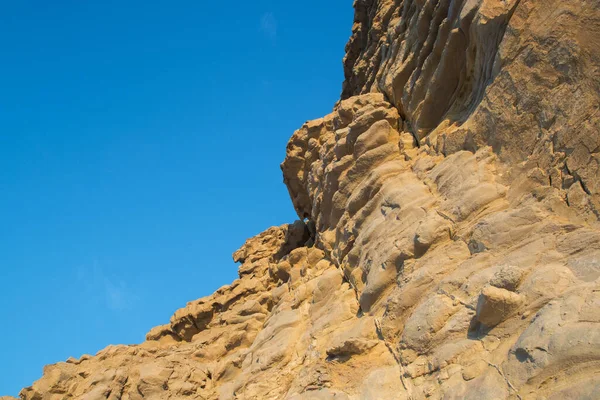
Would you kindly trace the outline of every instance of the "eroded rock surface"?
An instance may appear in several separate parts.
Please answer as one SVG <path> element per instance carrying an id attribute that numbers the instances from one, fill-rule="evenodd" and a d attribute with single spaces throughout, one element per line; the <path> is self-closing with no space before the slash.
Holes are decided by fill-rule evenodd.
<path id="1" fill-rule="evenodd" d="M 269 229 L 246 242 L 233 256 L 241 264 L 237 281 L 175 312 L 169 324 L 152 329 L 142 345 L 111 346 L 96 354 L 46 367 L 43 378 L 21 392 L 22 400 L 97 399 L 596 399 L 600 388 L 600 248 L 598 151 L 600 147 L 600 1 L 451 0 L 357 0 L 355 20 L 344 63 L 346 76 L 342 97 L 331 114 L 307 123 L 292 135 L 281 169 L 300 222 Z"/>

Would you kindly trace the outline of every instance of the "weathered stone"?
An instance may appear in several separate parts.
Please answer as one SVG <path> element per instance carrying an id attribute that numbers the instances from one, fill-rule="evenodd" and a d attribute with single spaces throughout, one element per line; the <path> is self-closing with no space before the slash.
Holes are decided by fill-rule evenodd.
<path id="1" fill-rule="evenodd" d="M 493 327 L 509 317 L 513 313 L 522 305 L 523 301 L 521 296 L 513 292 L 492 286 L 488 286 L 483 289 L 478 301 L 476 317 L 478 321 L 489 327 Z"/>

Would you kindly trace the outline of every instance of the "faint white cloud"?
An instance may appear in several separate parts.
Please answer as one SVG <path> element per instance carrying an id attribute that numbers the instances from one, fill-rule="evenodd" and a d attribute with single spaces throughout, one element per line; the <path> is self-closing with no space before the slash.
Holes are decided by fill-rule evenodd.
<path id="1" fill-rule="evenodd" d="M 105 297 L 108 307 L 113 310 L 119 311 L 131 308 L 133 305 L 135 298 L 127 287 L 124 281 L 114 282 L 107 278 L 105 278 L 104 283 L 104 287 Z"/>
<path id="2" fill-rule="evenodd" d="M 275 16 L 270 12 L 266 12 L 261 18 L 260 25 L 260 29 L 270 40 L 274 41 L 277 37 L 277 22 Z"/>
<path id="3" fill-rule="evenodd" d="M 134 306 L 138 299 L 134 292 L 132 292 L 125 282 L 113 276 L 107 276 L 104 271 L 99 265 L 98 261 L 94 260 L 91 267 L 79 267 L 76 272 L 78 280 L 81 281 L 87 293 L 94 298 L 94 302 L 104 303 L 107 308 L 113 311 L 121 311 L 130 309 Z"/>

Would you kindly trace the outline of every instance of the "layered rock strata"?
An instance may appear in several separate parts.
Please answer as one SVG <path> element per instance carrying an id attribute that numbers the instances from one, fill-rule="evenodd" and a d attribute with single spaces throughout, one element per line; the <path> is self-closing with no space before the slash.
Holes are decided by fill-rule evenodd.
<path id="1" fill-rule="evenodd" d="M 251 239 L 233 256 L 240 264 L 238 281 L 177 311 L 168 324 L 151 330 L 143 344 L 132 346 L 112 346 L 96 354 L 46 367 L 43 378 L 21 392 L 22 400 L 103 399 L 595 399 L 600 391 L 600 252 L 598 151 L 600 146 L 600 1 L 468 0 L 357 0 L 355 20 L 344 63 L 346 77 L 342 97 L 329 116 L 305 123 L 291 138 L 281 170 L 300 221 L 268 230 Z"/>

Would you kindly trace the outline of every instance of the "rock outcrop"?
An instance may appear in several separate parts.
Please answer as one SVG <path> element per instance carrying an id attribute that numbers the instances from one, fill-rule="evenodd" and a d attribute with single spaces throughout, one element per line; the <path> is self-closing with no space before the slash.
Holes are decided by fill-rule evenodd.
<path id="1" fill-rule="evenodd" d="M 142 345 L 111 346 L 96 354 L 46 367 L 42 378 L 19 394 L 24 400 L 95 399 L 547 399 L 595 399 L 600 392 L 600 125 L 600 0 L 356 0 L 353 32 L 344 62 L 346 79 L 341 99 L 331 114 L 303 125 L 292 137 L 281 169 L 300 222 L 269 229 L 248 241 L 233 257 L 240 264 L 238 281 L 175 312 L 169 324 L 152 329 Z"/>

